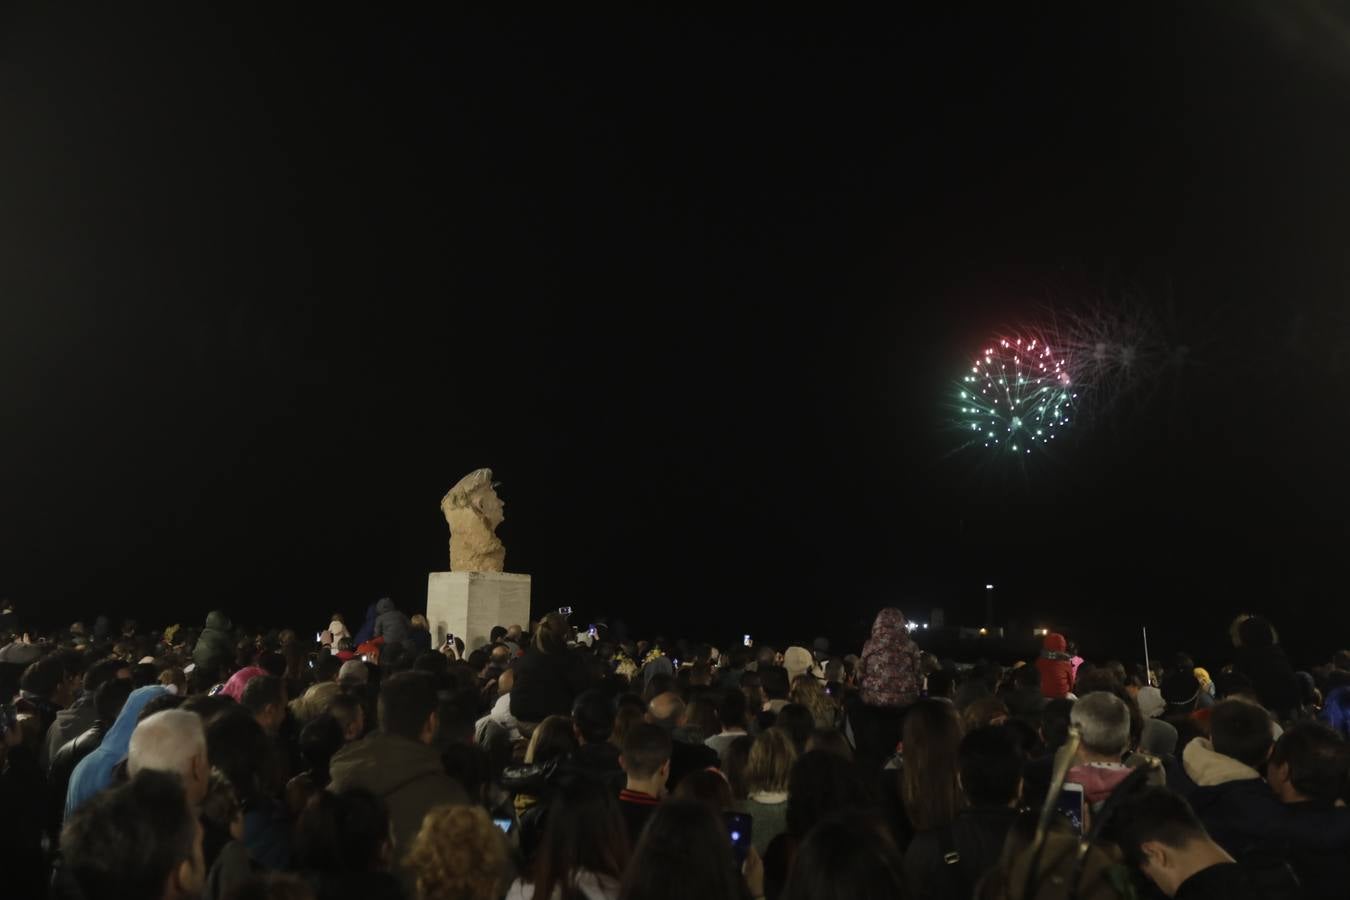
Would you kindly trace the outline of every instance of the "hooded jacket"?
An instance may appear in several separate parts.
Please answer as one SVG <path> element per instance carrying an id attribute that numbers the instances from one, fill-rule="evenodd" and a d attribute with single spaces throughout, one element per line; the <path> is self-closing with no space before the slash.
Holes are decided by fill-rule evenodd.
<path id="1" fill-rule="evenodd" d="M 382 598 L 376 606 L 377 616 L 375 620 L 373 632 L 373 637 L 383 637 L 385 644 L 404 643 L 408 640 L 411 629 L 410 620 L 406 615 L 397 609 L 391 598 Z"/>
<path id="2" fill-rule="evenodd" d="M 468 800 L 460 784 L 446 773 L 438 751 L 432 746 L 400 736 L 376 732 L 339 750 L 330 763 L 330 791 L 338 793 L 352 787 L 364 788 L 379 796 L 387 805 L 394 834 L 396 858 L 401 859 L 409 850 L 427 812 L 436 807 L 449 804 L 466 804 Z"/>
<path id="3" fill-rule="evenodd" d="M 879 613 L 874 622 L 870 638 L 864 645 L 859 664 L 861 698 L 868 706 L 901 708 L 911 706 L 918 698 L 922 681 L 920 671 L 920 651 L 908 634 L 904 617 L 898 609 L 886 608 Z"/>
<path id="4" fill-rule="evenodd" d="M 1256 770 L 1232 758 L 1216 752 L 1209 739 L 1197 738 L 1188 743 L 1183 753 L 1183 765 L 1186 775 L 1197 785 L 1188 798 L 1195 812 L 1213 839 L 1241 863 L 1268 850 L 1272 842 L 1272 831 L 1285 814 L 1282 805 Z"/>
<path id="5" fill-rule="evenodd" d="M 1049 699 L 1064 699 L 1071 691 L 1073 686 L 1074 668 L 1071 659 L 1066 652 L 1067 643 L 1062 634 L 1050 633 L 1044 637 L 1042 656 L 1035 662 L 1041 677 L 1041 689 L 1043 696 Z"/>
<path id="6" fill-rule="evenodd" d="M 193 650 L 193 662 L 199 668 L 213 672 L 230 665 L 234 659 L 234 648 L 231 634 L 234 625 L 225 613 L 217 610 L 208 614 L 204 627 Z"/>
<path id="7" fill-rule="evenodd" d="M 66 819 L 89 799 L 112 784 L 114 766 L 127 756 L 131 737 L 142 709 L 152 700 L 168 692 L 167 688 L 159 685 L 151 685 L 132 691 L 114 723 L 108 730 L 98 748 L 81 760 L 72 773 L 66 797 L 65 814 Z"/>
<path id="8" fill-rule="evenodd" d="M 1284 805 L 1284 814 L 1277 829 L 1277 835 L 1283 846 L 1288 860 L 1302 884 L 1304 900 L 1342 900 L 1350 890 L 1350 810 L 1317 800 Z"/>

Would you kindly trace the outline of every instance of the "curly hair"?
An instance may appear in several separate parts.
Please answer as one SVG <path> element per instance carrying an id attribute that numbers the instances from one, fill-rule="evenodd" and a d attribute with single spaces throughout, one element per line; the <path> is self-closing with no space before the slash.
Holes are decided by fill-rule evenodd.
<path id="1" fill-rule="evenodd" d="M 417 897 L 421 900 L 495 900 L 500 896 L 507 864 L 507 852 L 504 838 L 483 809 L 475 806 L 441 806 L 429 811 L 404 863 L 416 876 Z"/>
<path id="2" fill-rule="evenodd" d="M 814 676 L 808 674 L 799 676 L 793 681 L 789 697 L 791 702 L 804 706 L 811 712 L 816 728 L 831 729 L 836 727 L 838 718 L 838 707 Z"/>

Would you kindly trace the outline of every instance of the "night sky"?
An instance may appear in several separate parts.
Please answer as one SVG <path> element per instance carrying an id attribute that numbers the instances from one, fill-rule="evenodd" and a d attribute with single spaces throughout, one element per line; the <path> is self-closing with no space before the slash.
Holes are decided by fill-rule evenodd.
<path id="1" fill-rule="evenodd" d="M 6 8 L 0 25 L 0 591 L 54 624 L 103 611 L 148 622 L 197 621 L 218 605 L 240 619 L 318 628 L 335 607 L 353 615 L 386 592 L 410 610 L 424 602 L 426 571 L 447 567 L 441 494 L 471 468 L 490 466 L 503 484 L 508 569 L 533 574 L 536 613 L 562 604 L 676 634 L 855 635 L 882 604 L 977 624 L 984 583 L 998 583 L 998 618 L 1062 624 L 1104 649 L 1127 645 L 1145 624 L 1161 650 L 1208 647 L 1240 608 L 1268 612 L 1301 655 L 1343 645 L 1350 351 L 1350 21 L 1319 3 L 1209 2 L 1047 10 L 909 11 L 904 18 L 499 18 L 225 4 Z M 981 452 L 951 453 L 950 387 L 993 330 L 1126 297 L 1149 313 L 1187 362 L 1159 371 L 1048 461 L 1020 467 Z"/>

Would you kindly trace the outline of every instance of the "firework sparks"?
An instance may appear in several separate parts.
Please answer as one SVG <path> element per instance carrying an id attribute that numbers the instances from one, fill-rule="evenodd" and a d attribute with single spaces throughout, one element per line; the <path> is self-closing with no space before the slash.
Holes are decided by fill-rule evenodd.
<path id="1" fill-rule="evenodd" d="M 990 340 L 974 359 L 958 388 L 958 405 L 961 427 L 968 434 L 967 445 L 978 443 L 988 448 L 1019 455 L 1031 454 L 1034 449 L 1046 447 L 1062 433 L 1076 414 L 1076 397 L 1066 362 L 1038 337 L 1009 335 Z"/>

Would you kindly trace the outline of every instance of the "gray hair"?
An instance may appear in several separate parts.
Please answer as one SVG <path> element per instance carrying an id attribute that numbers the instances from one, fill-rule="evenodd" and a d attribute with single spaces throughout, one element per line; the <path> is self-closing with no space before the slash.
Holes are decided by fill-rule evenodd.
<path id="1" fill-rule="evenodd" d="M 139 771 L 148 770 L 178 774 L 186 780 L 191 774 L 192 761 L 199 756 L 205 757 L 207 752 L 206 738 L 201 716 L 178 708 L 155 713 L 138 723 L 131 737 L 127 763 L 128 775 L 134 777 Z"/>
<path id="2" fill-rule="evenodd" d="M 1128 749 L 1130 741 L 1130 710 L 1126 703 L 1112 693 L 1100 691 L 1087 694 L 1075 702 L 1070 713 L 1070 723 L 1080 729 L 1084 748 L 1093 753 L 1106 756 L 1120 756 Z"/>
<path id="3" fill-rule="evenodd" d="M 351 680 L 364 684 L 368 681 L 369 673 L 364 662 L 359 659 L 352 659 L 344 662 L 339 670 L 339 682 Z"/>

